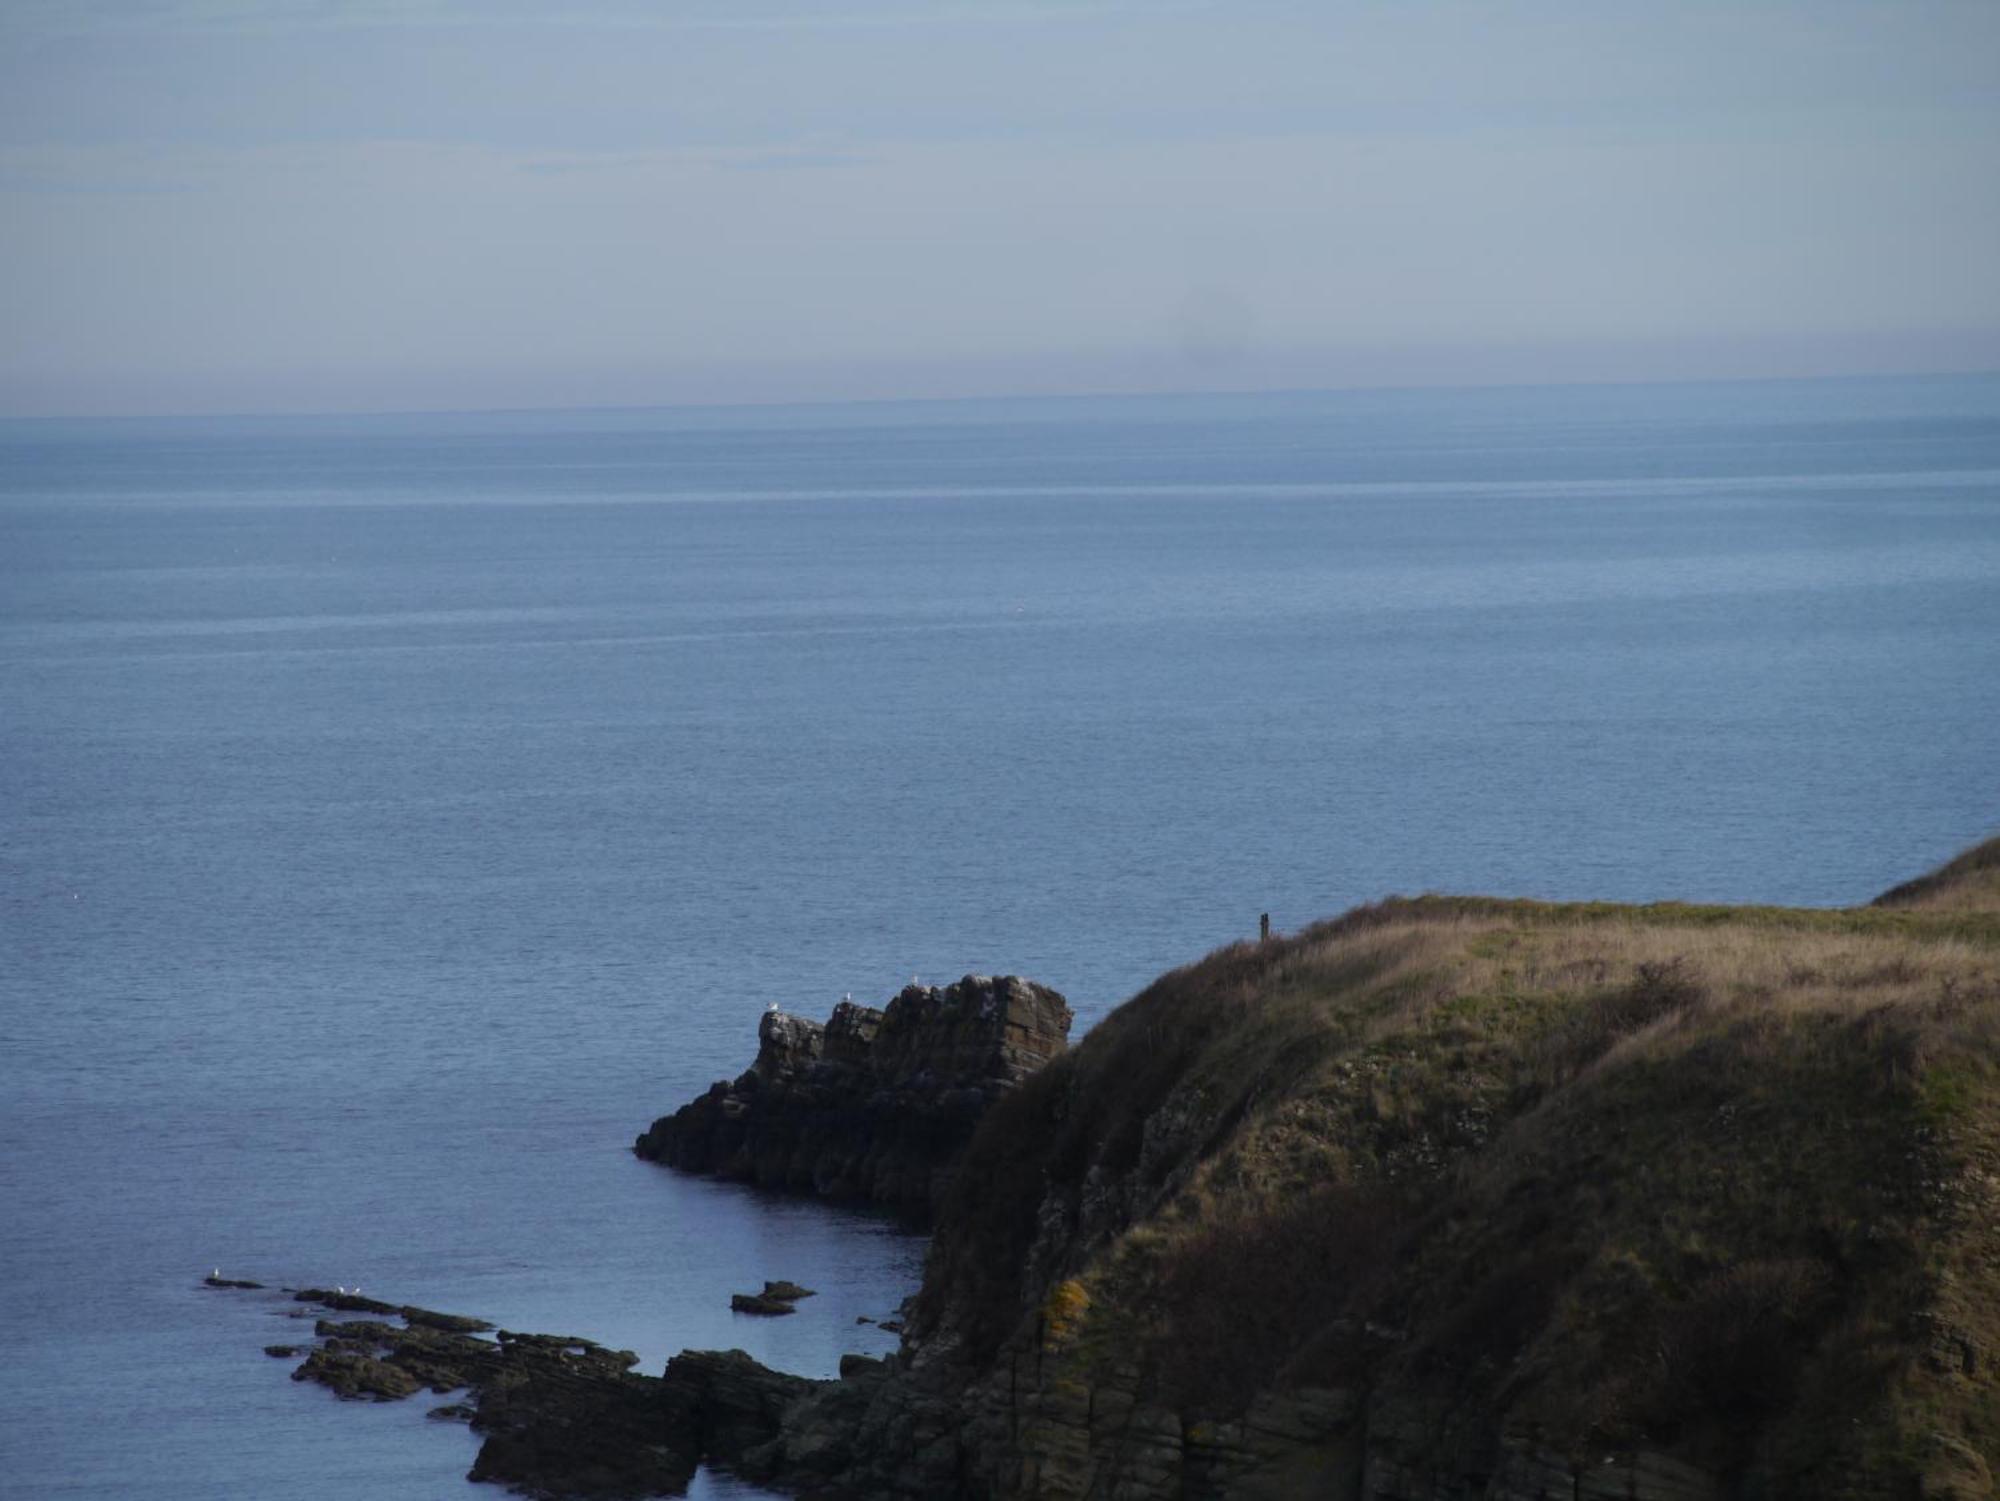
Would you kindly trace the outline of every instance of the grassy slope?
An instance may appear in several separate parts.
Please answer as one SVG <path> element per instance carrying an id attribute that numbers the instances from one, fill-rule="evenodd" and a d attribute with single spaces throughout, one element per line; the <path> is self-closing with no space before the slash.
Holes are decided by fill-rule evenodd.
<path id="1" fill-rule="evenodd" d="M 1266 945 L 1235 945 L 1161 978 L 995 1112 L 981 1132 L 943 1216 L 915 1328 L 955 1333 L 977 1359 L 1056 1320 L 1066 1360 L 1127 1362 L 1140 1351 L 1148 1385 L 1188 1414 L 1229 1415 L 1261 1389 L 1303 1385 L 1361 1387 L 1424 1412 L 1448 1446 L 1456 1429 L 1526 1424 L 1554 1449 L 1663 1448 L 1767 1494 L 1985 1496 L 2000 1448 L 2000 839 L 1865 908 L 1845 911 L 1543 903 L 1443 897 L 1388 901 Z"/>

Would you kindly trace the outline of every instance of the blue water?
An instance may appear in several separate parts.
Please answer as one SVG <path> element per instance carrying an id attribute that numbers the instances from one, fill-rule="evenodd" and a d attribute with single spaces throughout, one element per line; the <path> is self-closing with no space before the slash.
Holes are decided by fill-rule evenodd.
<path id="1" fill-rule="evenodd" d="M 1438 889 L 1606 898 L 1854 903 L 2000 826 L 2000 378 L 666 413 L 0 426 L 0 1490 L 25 1497 L 431 1497 L 461 1493 L 473 1440 L 402 1407 L 344 1408 L 259 1352 L 291 1331 L 280 1302 L 199 1289 L 209 1267 L 275 1282 L 323 1281 L 636 1348 L 653 1370 L 682 1345 L 739 1345 L 788 1368 L 826 1374 L 913 1285 L 923 1245 L 884 1222 L 673 1177 L 625 1152 L 651 1116 L 746 1062 L 766 1002 L 821 1014 L 844 991 L 879 999 L 910 977 L 1018 970 L 1064 989 L 1087 1024 L 1158 971 L 1272 920 L 1284 929 L 1388 892 Z M 788 1321 L 736 1319 L 726 1294 L 780 1275 L 823 1289 Z"/>

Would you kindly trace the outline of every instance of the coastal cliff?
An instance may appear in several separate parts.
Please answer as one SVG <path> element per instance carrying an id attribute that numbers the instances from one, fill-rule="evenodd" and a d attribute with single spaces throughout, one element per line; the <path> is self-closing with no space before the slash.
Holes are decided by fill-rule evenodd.
<path id="1" fill-rule="evenodd" d="M 926 1270 L 896 1355 L 843 1360 L 839 1380 L 802 1380 L 733 1352 L 685 1351 L 654 1377 L 586 1341 L 504 1334 L 488 1345 L 474 1322 L 322 1291 L 298 1296 L 369 1320 L 325 1323 L 298 1377 L 376 1399 L 470 1386 L 475 1400 L 438 1409 L 488 1435 L 474 1472 L 536 1496 L 636 1497 L 681 1485 L 701 1461 L 814 1501 L 891 1497 L 993 1501 L 1787 1501 L 1993 1501 L 2000 1464 L 2000 839 L 1859 909 L 1627 906 L 1434 897 L 1388 900 L 1289 936 L 1230 946 L 1158 979 L 1065 1052 L 1068 1009 L 1053 992 L 1012 979 L 902 992 L 882 1013 L 843 1006 L 826 1025 L 767 1016 L 756 1065 L 650 1131 L 660 1155 L 760 1182 L 937 1206 Z M 987 1105 L 975 1129 L 953 1097 L 963 1090 Z"/>
<path id="2" fill-rule="evenodd" d="M 1424 898 L 1387 901 L 1288 937 L 1230 947 L 1163 977 L 992 1107 L 950 1183 L 902 1353 L 802 1388 L 738 1355 L 688 1353 L 667 1368 L 668 1404 L 711 1459 L 805 1497 L 1263 1498 L 1311 1495 L 1372 1501 L 1719 1501 L 1723 1498 L 1991 1498 L 2000 1458 L 2000 902 L 1998 841 L 1867 908 L 1841 911 Z"/>
<path id="3" fill-rule="evenodd" d="M 758 1054 L 750 1069 L 654 1123 L 634 1144 L 636 1154 L 680 1169 L 835 1199 L 871 1201 L 924 1219 L 932 1216 L 982 1115 L 993 1103 L 1066 1048 L 1073 1012 L 1059 993 L 1018 977 L 968 976 L 946 987 L 908 986 L 881 1010 L 843 1001 L 824 1024 L 773 1010 L 760 1021 Z"/>

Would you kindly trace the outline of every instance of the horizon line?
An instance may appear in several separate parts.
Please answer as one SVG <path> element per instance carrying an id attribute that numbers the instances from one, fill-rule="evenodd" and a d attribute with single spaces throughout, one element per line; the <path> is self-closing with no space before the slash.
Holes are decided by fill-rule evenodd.
<path id="1" fill-rule="evenodd" d="M 480 406 L 443 406 L 143 412 L 0 413 L 0 429 L 42 425 L 373 420 L 389 419 L 607 416 L 673 413 L 780 413 L 788 411 L 884 409 L 902 407 L 997 406 L 1055 402 L 1155 400 L 1159 401 L 1430 392 L 1439 394 L 1529 390 L 1577 390 L 1739 385 L 1826 384 L 1872 381 L 1970 380 L 2000 378 L 2000 366 L 1976 368 L 1826 373 L 1558 380 L 1422 381 L 1262 387 L 1161 389 L 1134 388 L 925 396 L 879 396 L 762 401 L 702 401 Z"/>

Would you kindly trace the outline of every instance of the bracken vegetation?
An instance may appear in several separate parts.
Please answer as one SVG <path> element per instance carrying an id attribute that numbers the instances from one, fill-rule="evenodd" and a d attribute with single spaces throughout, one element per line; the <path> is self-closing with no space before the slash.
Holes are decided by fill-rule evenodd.
<path id="1" fill-rule="evenodd" d="M 1746 1495 L 1990 1495 L 2000 1450 L 2000 839 L 1857 910 L 1636 906 L 1429 897 L 1386 901 L 1283 939 L 1233 946 L 1161 978 L 993 1112 L 974 1143 L 942 1220 L 914 1327 L 981 1360 L 1018 1341 L 1046 1342 L 1049 1290 L 1064 1286 L 1066 1360 L 1141 1362 L 1148 1387 L 1187 1414 L 1227 1416 L 1268 1390 L 1309 1386 L 1396 1393 L 1439 1417 L 1475 1411 L 1557 1448 L 1650 1447 L 1700 1465 Z"/>

